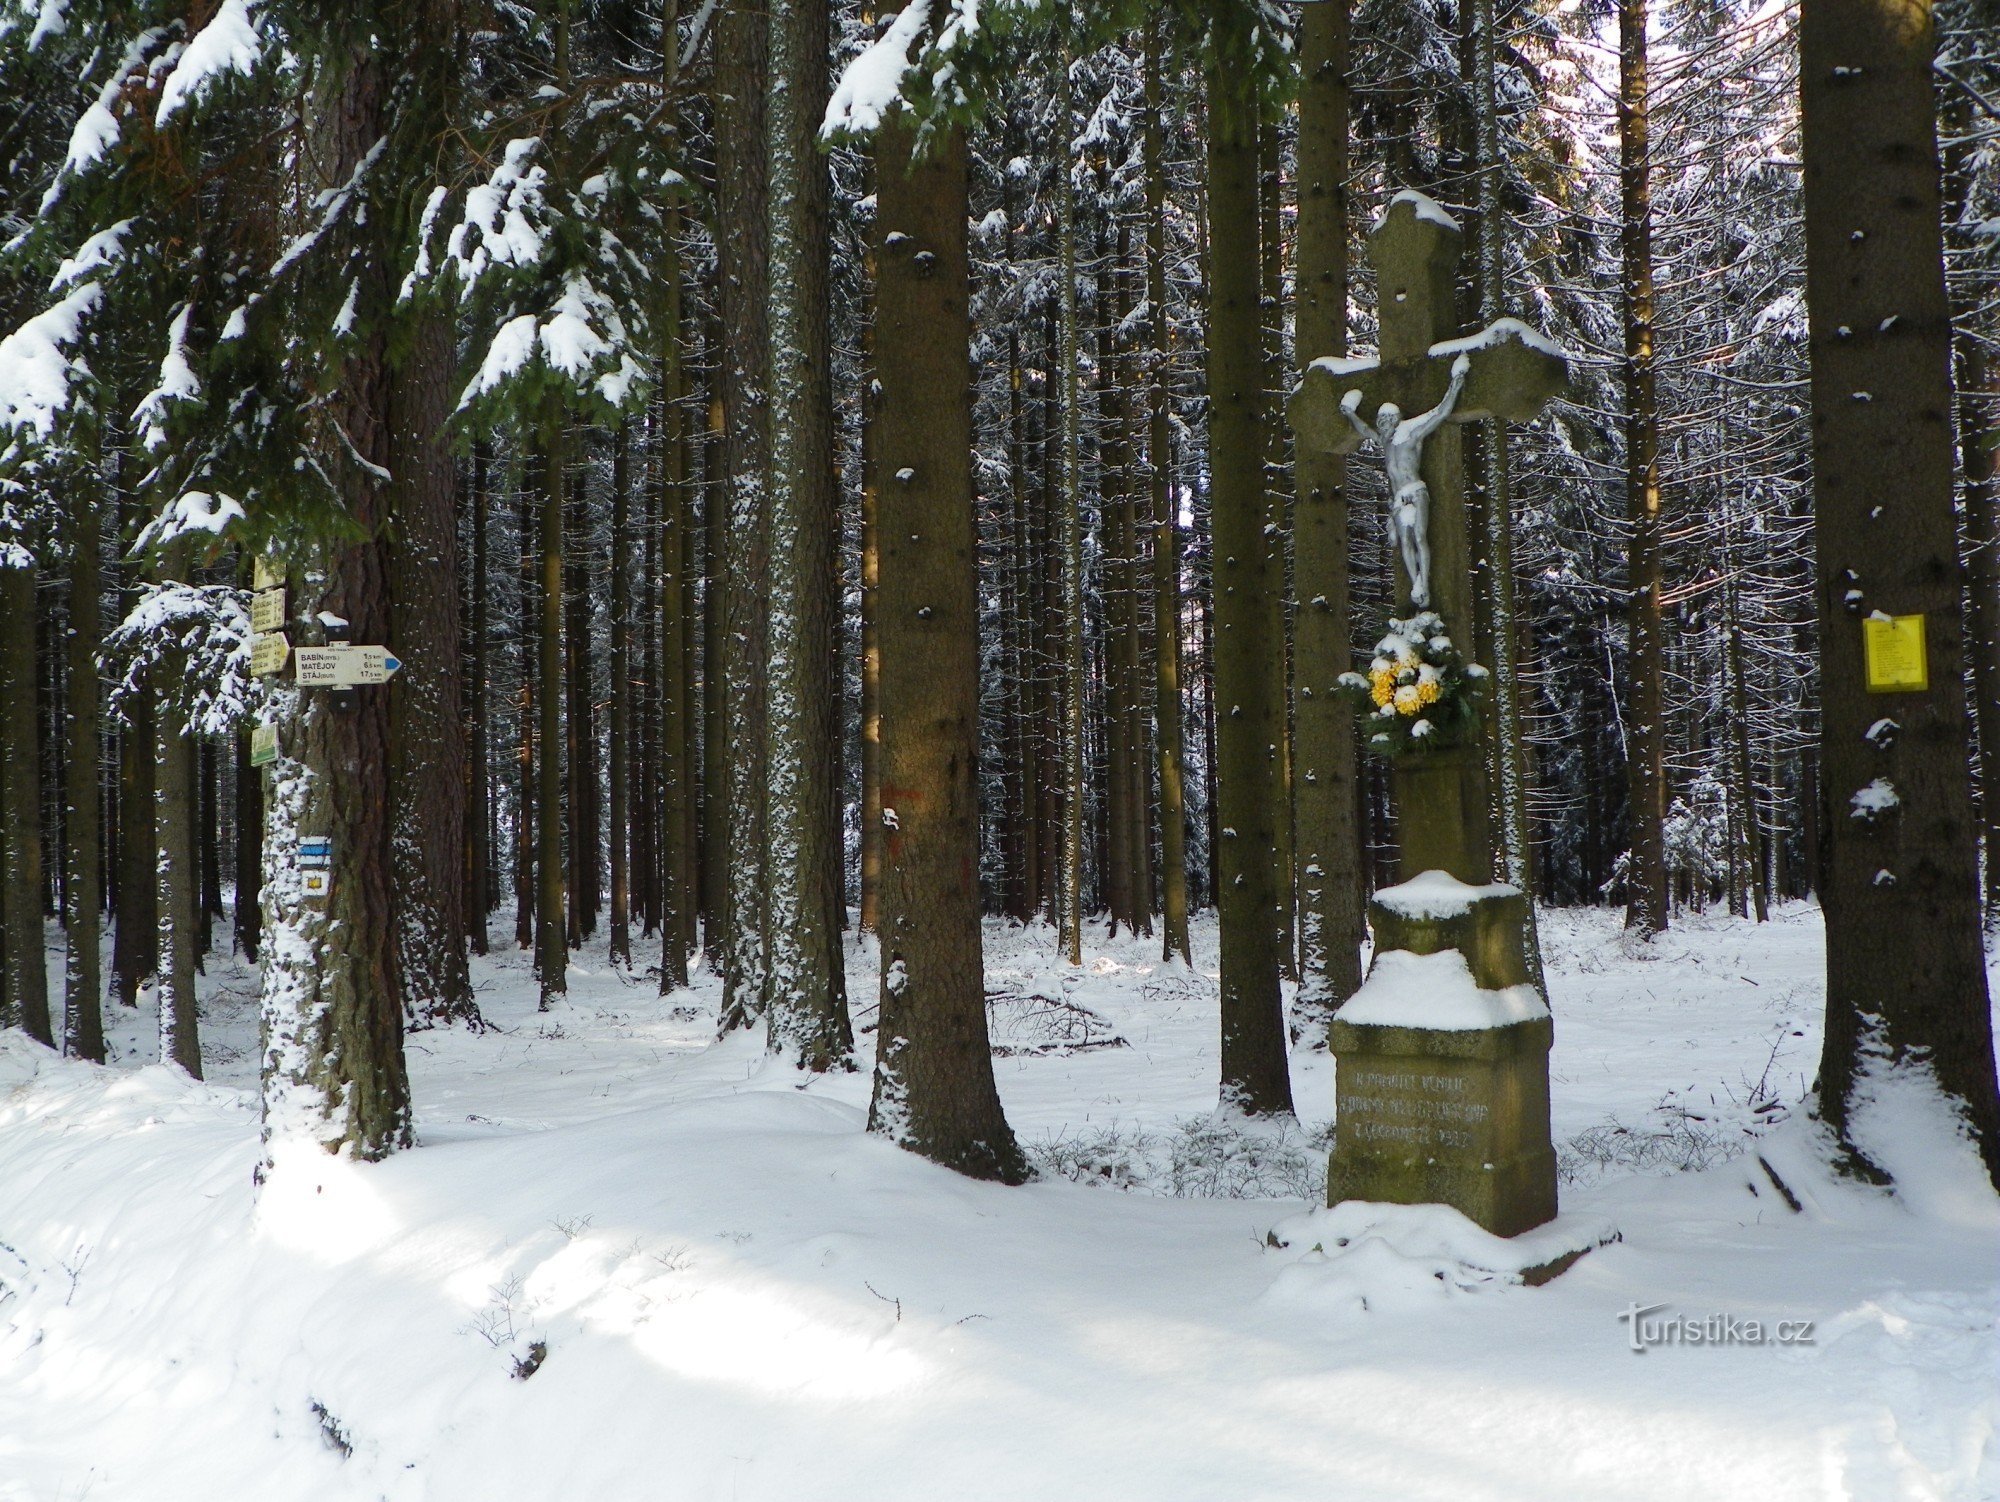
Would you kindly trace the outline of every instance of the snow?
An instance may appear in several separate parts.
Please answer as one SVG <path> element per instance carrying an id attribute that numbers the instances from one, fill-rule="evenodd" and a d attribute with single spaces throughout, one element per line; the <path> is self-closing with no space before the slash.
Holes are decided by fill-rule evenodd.
<path id="1" fill-rule="evenodd" d="M 190 40 L 162 86 L 155 118 L 156 128 L 164 128 L 176 113 L 199 100 L 228 74 L 252 75 L 263 59 L 263 41 L 256 26 L 251 0 L 224 0 L 207 24 Z"/>
<path id="2" fill-rule="evenodd" d="M 1460 356 L 1495 347 L 1509 341 L 1517 342 L 1532 350 L 1566 360 L 1576 358 L 1568 350 L 1529 325 L 1515 318 L 1504 317 L 1469 335 L 1431 344 L 1428 353 L 1433 357 Z"/>
<path id="3" fill-rule="evenodd" d="M 1850 797 L 1851 816 L 1866 821 L 1872 821 L 1894 810 L 1900 803 L 1900 796 L 1888 778 L 1876 777 Z"/>
<path id="4" fill-rule="evenodd" d="M 1324 371 L 1336 379 L 1340 379 L 1374 371 L 1378 366 L 1378 361 L 1372 358 L 1348 358 L 1324 356 L 1313 360 L 1307 368 Z M 1358 393 L 1349 393 L 1357 396 L 1355 405 L 1358 406 Z"/>
<path id="5" fill-rule="evenodd" d="M 1418 218 L 1455 231 L 1461 229 L 1458 221 L 1432 198 L 1415 189 L 1403 189 L 1392 196 L 1370 230 L 1380 228 L 1386 221 L 1389 211 L 1399 204 L 1410 204 Z"/>
<path id="6" fill-rule="evenodd" d="M 1389 911 L 1407 918 L 1437 920 L 1464 916 L 1478 900 L 1487 898 L 1520 896 L 1520 888 L 1499 883 L 1474 886 L 1460 881 L 1443 870 L 1429 870 L 1399 884 L 1378 889 L 1372 900 Z"/>
<path id="7" fill-rule="evenodd" d="M 46 439 L 52 434 L 57 417 L 68 407 L 74 382 L 88 375 L 87 367 L 68 352 L 81 340 L 85 318 L 97 308 L 102 294 L 95 282 L 74 288 L 51 307 L 29 319 L 0 341 L 0 427 Z"/>
<path id="8" fill-rule="evenodd" d="M 900 98 L 903 79 L 916 67 L 911 54 L 929 19 L 931 0 L 909 0 L 887 25 L 881 36 L 847 64 L 828 103 L 821 130 L 824 139 L 843 133 L 872 134 Z"/>
<path id="9" fill-rule="evenodd" d="M 815 1079 L 768 1058 L 758 1036 L 713 1040 L 719 984 L 704 970 L 670 999 L 580 950 L 568 1002 L 539 1015 L 527 957 L 503 942 L 473 966 L 490 1033 L 437 1029 L 409 1038 L 420 1146 L 374 1166 L 279 1147 L 259 1192 L 257 974 L 219 951 L 202 983 L 207 1085 L 153 1065 L 152 997 L 110 1014 L 113 1066 L 86 1066 L 0 1033 L 0 1500 L 117 1502 L 526 1502 L 556 1496 L 887 1502 L 930 1497 L 1511 1502 L 1981 1498 L 2000 1490 L 1993 1342 L 2000 1212 L 1915 1077 L 1886 1076 L 1857 1119 L 1910 1186 L 1896 1196 L 1833 1175 L 1819 1131 L 1797 1108 L 1817 1058 L 1822 928 L 1813 909 L 1783 906 L 1769 925 L 1694 916 L 1646 946 L 1629 946 L 1616 912 L 1542 914 L 1558 1028 L 1551 1089 L 1565 1206 L 1546 1242 L 1620 1232 L 1546 1288 L 1513 1281 L 1541 1241 L 1497 1243 L 1435 1208 L 1315 1207 L 1334 1073 L 1324 1054 L 1293 1057 L 1300 1123 L 1255 1123 L 1216 1113 L 1216 928 L 1198 917 L 1193 968 L 1159 964 L 1157 941 L 1097 939 L 1079 970 L 1059 963 L 1050 929 L 987 925 L 988 987 L 1018 1015 L 1084 1007 L 1121 1041 L 1027 1049 L 995 1058 L 1002 1101 L 1043 1178 L 1020 1190 L 964 1181 L 864 1132 L 877 976 L 872 946 L 849 945 L 862 1071 Z M 1662 1304 L 1687 1319 L 1813 1320 L 1814 1342 L 1786 1348 L 1628 1347 L 1628 1309 Z M 525 1382 L 512 1374 L 538 1341 L 545 1359 Z M 1801 1203 L 1788 1209 L 1759 1157 Z"/>
<path id="10" fill-rule="evenodd" d="M 1466 1031 L 1491 1028 L 1548 1017 L 1548 1008 L 1533 986 L 1519 985 L 1492 992 L 1478 987 L 1462 954 L 1454 949 L 1423 955 L 1397 950 L 1378 954 L 1363 986 L 1337 1010 L 1336 1019 L 1349 1023 L 1393 1027 L 1423 1027 L 1447 1031 Z"/>
<path id="11" fill-rule="evenodd" d="M 59 293 L 79 283 L 92 272 L 114 263 L 122 252 L 124 240 L 135 221 L 127 217 L 89 236 L 73 255 L 63 260 L 51 281 L 50 292 Z"/>

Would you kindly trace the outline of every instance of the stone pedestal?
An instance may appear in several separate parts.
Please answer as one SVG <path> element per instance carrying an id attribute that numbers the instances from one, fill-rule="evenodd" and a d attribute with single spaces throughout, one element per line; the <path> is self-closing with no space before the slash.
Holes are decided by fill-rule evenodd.
<path id="1" fill-rule="evenodd" d="M 1336 1015 L 1329 1040 L 1337 1061 L 1338 1111 L 1328 1182 L 1328 1204 L 1352 1199 L 1402 1204 L 1445 1203 L 1496 1235 L 1513 1236 L 1551 1220 L 1557 1211 L 1555 1162 L 1550 1140 L 1547 1059 L 1554 1030 L 1544 1002 L 1529 983 L 1524 952 L 1524 896 L 1511 886 L 1470 887 L 1435 871 L 1380 893 L 1371 908 L 1378 953 L 1367 983 Z"/>

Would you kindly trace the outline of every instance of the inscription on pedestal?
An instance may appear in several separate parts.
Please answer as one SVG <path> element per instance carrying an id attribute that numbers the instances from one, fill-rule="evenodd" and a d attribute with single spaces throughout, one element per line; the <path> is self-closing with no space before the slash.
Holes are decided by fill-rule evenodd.
<path id="1" fill-rule="evenodd" d="M 1419 1150 L 1440 1149 L 1469 1151 L 1481 1146 L 1491 1113 L 1485 1102 L 1471 1098 L 1465 1076 L 1363 1068 L 1352 1071 L 1350 1088 L 1339 1096 L 1343 1132 L 1351 1130 L 1357 1143 L 1395 1143 Z"/>

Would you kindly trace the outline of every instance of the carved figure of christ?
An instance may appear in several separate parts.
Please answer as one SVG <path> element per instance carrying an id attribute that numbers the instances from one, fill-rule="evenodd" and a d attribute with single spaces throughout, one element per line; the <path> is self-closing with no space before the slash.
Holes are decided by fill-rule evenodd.
<path id="1" fill-rule="evenodd" d="M 1568 366 L 1561 350 L 1519 320 L 1503 319 L 1470 336 L 1456 337 L 1456 272 L 1462 236 L 1454 220 L 1427 196 L 1409 191 L 1397 193 L 1369 233 L 1369 256 L 1376 272 L 1380 351 L 1373 359 L 1320 359 L 1308 366 L 1287 407 L 1300 447 L 1346 455 L 1367 444 L 1382 448 L 1389 476 L 1392 533 L 1407 588 L 1399 604 L 1437 609 L 1456 639 L 1470 643 L 1469 579 L 1463 482 L 1457 441 L 1439 428 L 1497 416 L 1512 421 L 1530 421 L 1564 385 Z M 1409 522 L 1421 515 L 1421 548 L 1410 546 Z"/>
<path id="2" fill-rule="evenodd" d="M 1364 392 L 1354 387 L 1344 395 L 1340 409 L 1364 441 L 1383 450 L 1390 491 L 1390 537 L 1402 557 L 1409 579 L 1412 604 L 1424 608 L 1430 604 L 1429 580 L 1430 558 L 1428 535 L 1430 493 L 1419 472 L 1423 443 L 1449 416 L 1470 370 L 1470 357 L 1462 352 L 1453 361 L 1451 379 L 1443 399 L 1429 411 L 1406 419 L 1395 402 L 1384 401 L 1378 406 L 1374 429 L 1363 423 L 1357 414 Z"/>

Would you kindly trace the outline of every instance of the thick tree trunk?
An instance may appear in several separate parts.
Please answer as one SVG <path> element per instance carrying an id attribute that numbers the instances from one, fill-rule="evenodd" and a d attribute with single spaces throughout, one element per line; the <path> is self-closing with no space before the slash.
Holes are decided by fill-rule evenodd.
<path id="1" fill-rule="evenodd" d="M 536 690 L 540 611 L 536 595 L 538 586 L 539 508 L 543 500 L 545 458 L 531 450 L 517 495 L 516 534 L 518 542 L 517 577 L 518 602 L 514 656 L 519 687 L 516 700 L 516 786 L 514 836 L 515 935 L 517 948 L 533 950 L 535 943 L 535 917 L 538 900 L 535 867 L 538 823 L 536 817 L 536 724 L 539 711 Z"/>
<path id="2" fill-rule="evenodd" d="M 465 814 L 465 888 L 461 918 L 471 954 L 488 953 L 487 921 L 493 905 L 490 877 L 493 857 L 491 835 L 492 823 L 489 614 L 488 532 L 493 482 L 491 447 L 482 442 L 473 447 L 470 478 L 472 511 L 470 527 L 468 613 L 465 658 L 465 742 L 467 756 Z"/>
<path id="3" fill-rule="evenodd" d="M 686 378 L 681 349 L 682 304 L 678 208 L 668 208 L 661 274 L 666 286 L 661 348 L 660 432 L 657 492 L 660 515 L 658 745 L 660 803 L 654 814 L 658 847 L 659 923 L 662 941 L 661 994 L 686 986 L 697 901 L 695 886 L 696 788 L 693 733 L 695 712 L 694 687 L 688 670 L 691 616 L 696 597 L 689 563 L 693 530 L 688 521 L 690 490 L 685 460 Z"/>
<path id="4" fill-rule="evenodd" d="M 379 1158 L 411 1143 L 411 1122 L 392 858 L 391 713 L 387 690 L 275 690 L 280 755 L 273 771 L 267 820 L 265 929 L 272 947 L 264 975 L 264 1120 L 267 1143 L 295 1137 L 363 1158 Z M 363 539 L 330 546 L 289 583 L 302 585 L 300 618 L 343 621 L 347 641 L 391 642 L 390 565 L 381 537 L 390 500 L 381 478 L 393 458 L 391 379 L 384 332 L 392 291 L 386 257 L 367 261 L 356 291 L 364 334 L 343 362 L 328 400 L 328 420 L 342 436 L 319 461 L 341 486 L 343 503 Z M 358 45 L 319 102 L 319 160 L 326 184 L 344 184 L 382 143 L 390 114 L 390 86 L 381 51 Z M 310 896 L 303 885 L 298 843 L 305 836 L 325 837 L 332 848 L 325 893 Z"/>
<path id="5" fill-rule="evenodd" d="M 1028 1169 L 1003 1115 L 991 1066 L 984 1001 L 977 843 L 977 621 L 969 385 L 968 151 L 962 127 L 939 128 L 925 157 L 912 160 L 913 130 L 897 116 L 878 135 L 877 302 L 881 461 L 879 625 L 885 842 L 881 920 L 882 990 L 870 1128 L 967 1175 L 1019 1183 Z"/>
<path id="6" fill-rule="evenodd" d="M 1056 190 L 1059 246 L 1058 337 L 1061 425 L 1061 495 L 1059 507 L 1063 647 L 1061 729 L 1062 760 L 1059 911 L 1063 954 L 1071 965 L 1082 965 L 1085 780 L 1086 667 L 1083 574 L 1084 557 L 1080 460 L 1080 414 L 1075 203 L 1065 152 Z M 1066 50 L 1059 63 L 1060 139 L 1066 141 L 1072 128 L 1068 55 Z"/>
<path id="7" fill-rule="evenodd" d="M 770 84 L 768 19 L 763 10 L 730 6 L 718 20 L 714 83 L 723 400 L 728 494 L 722 573 L 725 790 L 719 834 L 726 857 L 727 922 L 723 961 L 722 1028 L 746 1027 L 766 1006 L 768 898 L 774 879 L 789 883 L 794 877 L 769 860 L 767 706 L 770 539 L 769 501 L 769 322 L 767 99 Z"/>
<path id="8" fill-rule="evenodd" d="M 1147 466 L 1150 485 L 1151 523 L 1154 529 L 1155 653 L 1154 712 L 1160 793 L 1162 957 L 1191 964 L 1183 759 L 1181 635 L 1182 548 L 1176 496 L 1171 485 L 1171 431 L 1168 398 L 1171 370 L 1166 313 L 1166 165 L 1160 22 L 1152 22 L 1145 29 L 1145 100 L 1146 288 L 1151 366 L 1148 388 Z"/>
<path id="9" fill-rule="evenodd" d="M 105 1058 L 100 947 L 102 873 L 99 786 L 100 760 L 100 692 L 96 655 L 101 644 L 100 496 L 93 494 L 74 497 L 67 518 L 68 590 L 65 715 L 65 850 L 64 921 L 66 945 L 64 1052 L 101 1063 Z"/>
<path id="10" fill-rule="evenodd" d="M 630 753 L 632 706 L 630 547 L 631 434 L 623 425 L 613 434 L 612 511 L 608 567 L 610 578 L 608 745 L 609 963 L 629 969 L 631 965 L 631 896 L 628 860 L 631 816 Z"/>
<path id="11" fill-rule="evenodd" d="M 1207 353 L 1213 520 L 1214 663 L 1221 982 L 1221 1095 L 1225 1105 L 1254 1115 L 1292 1111 L 1280 984 L 1284 954 L 1273 853 L 1278 847 L 1280 746 L 1285 710 L 1273 664 L 1282 654 L 1281 580 L 1266 533 L 1267 501 L 1263 480 L 1265 403 L 1259 290 L 1258 97 L 1255 82 L 1230 63 L 1219 46 L 1208 61 L 1207 197 L 1210 254 Z"/>
<path id="12" fill-rule="evenodd" d="M 1625 413 L 1629 642 L 1626 698 L 1628 870 L 1627 926 L 1645 938 L 1666 930 L 1669 919 L 1664 836 L 1667 796 L 1662 695 L 1661 527 L 1655 368 L 1646 0 L 1619 0 L 1620 90 L 1618 109 L 1622 224 L 1620 238 L 1624 275 L 1624 357 L 1622 372 Z"/>
<path id="13" fill-rule="evenodd" d="M 1290 625 L 1290 545 L 1294 536 L 1290 468 L 1287 459 L 1287 427 L 1270 407 L 1273 394 L 1289 389 L 1292 379 L 1284 360 L 1284 300 L 1282 206 L 1282 142 L 1278 121 L 1266 118 L 1257 130 L 1260 318 L 1265 375 L 1265 412 L 1260 416 L 1266 513 L 1264 538 L 1273 597 L 1271 607 L 1275 654 L 1268 666 L 1276 705 L 1275 808 L 1272 819 L 1273 891 L 1281 973 L 1287 979 L 1297 979 L 1297 878 L 1292 763 Z"/>
<path id="14" fill-rule="evenodd" d="M 1360 986 L 1366 883 L 1361 864 L 1356 734 L 1351 706 L 1330 691 L 1350 663 L 1350 544 L 1344 458 L 1303 448 L 1295 458 L 1295 715 L 1297 856 L 1300 878 L 1301 976 L 1292 1027 L 1297 1040 L 1322 1049 L 1332 1014 Z M 1348 0 L 1330 0 L 1301 11 L 1295 364 L 1346 355 L 1348 284 Z"/>
<path id="15" fill-rule="evenodd" d="M 389 689 L 393 874 L 401 975 L 407 1016 L 415 1026 L 477 1021 L 465 950 L 466 766 L 463 718 L 456 470 L 444 429 L 451 412 L 452 326 L 442 315 L 421 316 L 410 348 L 388 376 L 389 506 L 396 540 L 386 548 L 391 596 L 389 643 L 404 663 Z"/>
<path id="16" fill-rule="evenodd" d="M 42 1043 L 54 1044 L 44 955 L 40 725 L 37 704 L 37 610 L 35 573 L 22 552 L 10 556 L 0 547 L 0 738 L 0 858 L 0 952 L 5 958 L 4 990 L 0 990 L 0 1026 L 17 1025 Z"/>
<path id="17" fill-rule="evenodd" d="M 157 911 L 159 920 L 158 1023 L 160 1062 L 176 1064 L 197 1080 L 202 1077 L 195 979 L 197 968 L 200 893 L 195 862 L 196 823 L 195 742 L 187 730 L 184 697 L 185 662 L 178 653 L 167 653 L 155 673 L 155 812 Z M 186 581 L 189 544 L 173 543 L 161 565 L 164 582 Z"/>
<path id="18" fill-rule="evenodd" d="M 1975 825 L 1965 756 L 1964 645 L 1952 496 L 1950 325 L 1942 262 L 1930 7 L 1877 0 L 1811 0 L 1801 16 L 1802 126 L 1814 437 L 1814 502 L 1821 682 L 1828 1002 L 1819 1087 L 1822 1114 L 1863 1166 L 1852 1117 L 1875 1075 L 1895 1065 L 1929 1071 L 1959 1103 L 1991 1177 L 2000 1184 L 2000 1111 L 1980 922 Z M 1863 634 L 1882 618 L 1922 617 L 1926 684 L 1892 694 L 1869 694 Z"/>
<path id="19" fill-rule="evenodd" d="M 878 524 L 880 478 L 877 364 L 874 355 L 874 319 L 863 331 L 862 454 L 861 461 L 859 579 L 860 642 L 859 753 L 861 790 L 859 856 L 860 901 L 857 925 L 863 933 L 878 934 L 883 833 L 881 818 L 880 659 L 878 636 L 879 537 Z M 872 282 L 876 269 L 871 252 L 866 269 Z"/>
<path id="20" fill-rule="evenodd" d="M 834 763 L 827 753 L 836 736 L 832 682 L 835 508 L 828 293 L 828 171 L 817 145 L 826 102 L 827 0 L 776 0 L 770 11 L 769 225 L 770 531 L 769 832 L 774 880 L 767 895 L 768 1036 L 772 1047 L 814 1071 L 849 1067 L 853 1043 L 847 1009 L 837 896 L 840 880 Z"/>
<path id="21" fill-rule="evenodd" d="M 236 950 L 253 965 L 259 962 L 262 951 L 262 906 L 263 778 L 261 772 L 250 765 L 250 749 L 247 736 L 239 736 L 235 754 L 235 862 L 233 914 Z"/>
<path id="22" fill-rule="evenodd" d="M 565 921 L 566 875 L 563 832 L 564 770 L 562 753 L 565 682 L 564 603 L 564 559 L 567 474 L 566 418 L 559 411 L 544 420 L 543 492 L 540 501 L 540 612 L 536 700 L 538 722 L 536 958 L 540 990 L 539 1007 L 544 1010 L 567 991 L 568 928 Z"/>
<path id="23" fill-rule="evenodd" d="M 567 692 L 565 743 L 568 853 L 567 938 L 573 948 L 595 935 L 599 904 L 600 823 L 599 819 L 591 574 L 593 558 L 588 487 L 581 476 L 564 478 L 565 524 L 563 587 Z"/>
<path id="24" fill-rule="evenodd" d="M 112 961 L 114 993 L 121 1006 L 136 1007 L 139 993 L 156 966 L 158 933 L 154 817 L 154 702 L 150 682 L 140 684 L 124 705 L 118 755 L 119 838 L 116 853 L 116 903 Z M 129 564 L 124 567 L 119 599 L 121 616 L 128 614 L 139 598 L 139 570 Z M 144 522 L 137 500 L 128 496 L 121 502 L 122 536 L 129 542 Z"/>

